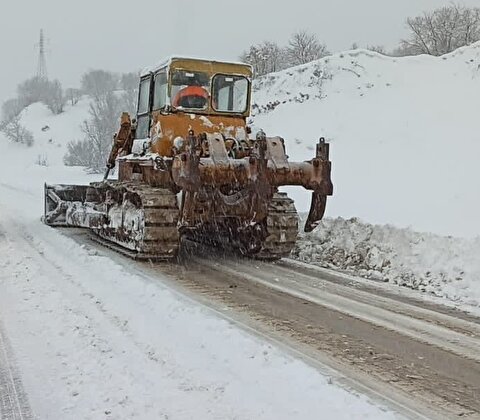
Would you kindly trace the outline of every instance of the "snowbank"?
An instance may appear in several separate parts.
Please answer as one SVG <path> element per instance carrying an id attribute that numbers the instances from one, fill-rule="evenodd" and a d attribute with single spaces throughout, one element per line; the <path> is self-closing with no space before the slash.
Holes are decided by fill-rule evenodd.
<path id="1" fill-rule="evenodd" d="M 359 219 L 327 218 L 310 234 L 300 233 L 300 238 L 292 254 L 294 258 L 328 268 L 344 270 L 352 274 L 376 280 L 381 280 L 429 293 L 457 303 L 480 307 L 480 238 L 472 239 L 461 239 L 430 234 L 423 234 L 407 229 L 400 229 L 390 225 L 374 225 L 363 223 Z"/>
<path id="2" fill-rule="evenodd" d="M 314 151 L 314 144 L 321 135 L 330 141 L 333 166 L 334 196 L 327 205 L 327 215 L 331 217 L 358 217 L 371 223 L 394 225 L 437 234 L 473 237 L 480 234 L 480 166 L 477 161 L 480 151 L 480 135 L 478 111 L 480 107 L 480 42 L 443 57 L 426 56 L 394 58 L 363 50 L 348 51 L 302 66 L 265 76 L 256 82 L 254 98 L 254 126 L 263 128 L 269 135 L 281 135 L 287 140 L 287 151 L 291 158 L 300 160 L 312 158 Z M 299 189 L 290 190 L 299 210 L 307 211 L 309 203 L 309 194 Z"/>

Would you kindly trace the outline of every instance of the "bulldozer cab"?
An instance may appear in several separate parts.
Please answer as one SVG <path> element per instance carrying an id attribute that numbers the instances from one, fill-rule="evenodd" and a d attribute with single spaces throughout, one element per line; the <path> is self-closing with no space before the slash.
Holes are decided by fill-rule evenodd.
<path id="1" fill-rule="evenodd" d="M 250 111 L 252 70 L 250 66 L 245 64 L 211 61 L 187 58 L 172 58 L 151 69 L 144 71 L 140 80 L 137 114 L 137 123 L 136 138 L 148 138 L 153 123 L 167 116 L 186 114 L 192 119 L 204 117 L 211 117 L 215 120 L 241 119 L 246 120 Z"/>

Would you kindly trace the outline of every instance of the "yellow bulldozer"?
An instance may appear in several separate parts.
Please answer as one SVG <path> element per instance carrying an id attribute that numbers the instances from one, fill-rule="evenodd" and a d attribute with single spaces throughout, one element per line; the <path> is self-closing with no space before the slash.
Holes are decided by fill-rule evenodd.
<path id="1" fill-rule="evenodd" d="M 305 231 L 311 231 L 324 215 L 327 196 L 332 194 L 331 169 L 328 144 L 322 137 L 316 147 L 316 155 L 308 162 L 289 162 L 282 137 L 269 137 L 260 130 L 253 139 L 246 119 L 250 116 L 252 72 L 250 65 L 176 57 L 143 72 L 140 78 L 136 118 L 122 113 L 119 131 L 115 134 L 104 180 L 87 186 L 75 185 L 45 185 L 45 223 L 54 226 L 72 226 L 89 228 L 99 240 L 135 258 L 148 259 L 172 259 L 177 256 L 184 239 L 235 250 L 243 255 L 261 259 L 274 260 L 288 255 L 295 244 L 298 232 L 298 217 L 293 201 L 277 189 L 286 185 L 297 185 L 313 191 L 311 206 L 305 225 Z M 108 180 L 108 174 L 118 164 L 118 180 Z"/>

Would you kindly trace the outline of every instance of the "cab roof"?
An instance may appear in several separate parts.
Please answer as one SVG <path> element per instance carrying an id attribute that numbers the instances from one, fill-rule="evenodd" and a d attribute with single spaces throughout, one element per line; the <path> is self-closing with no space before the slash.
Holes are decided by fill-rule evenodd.
<path id="1" fill-rule="evenodd" d="M 253 74 L 253 70 L 251 66 L 247 64 L 239 62 L 232 62 L 208 59 L 197 58 L 177 56 L 172 56 L 160 62 L 154 66 L 145 68 L 141 73 L 141 78 L 155 72 L 165 67 L 178 68 L 185 68 L 193 70 L 204 71 L 210 73 L 219 73 L 236 74 L 245 76 L 251 78 Z"/>

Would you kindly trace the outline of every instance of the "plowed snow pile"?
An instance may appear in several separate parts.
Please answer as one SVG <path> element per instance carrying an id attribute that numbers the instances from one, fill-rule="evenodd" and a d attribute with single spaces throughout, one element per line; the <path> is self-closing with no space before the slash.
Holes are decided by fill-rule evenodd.
<path id="1" fill-rule="evenodd" d="M 310 235 L 303 234 L 294 255 L 302 260 L 351 271 L 359 275 L 381 279 L 433 293 L 460 302 L 480 305 L 480 166 L 478 162 L 480 153 L 480 42 L 442 57 L 425 56 L 394 58 L 363 50 L 345 52 L 309 64 L 266 76 L 255 83 L 254 126 L 265 130 L 268 135 L 281 135 L 286 139 L 288 156 L 296 160 L 310 160 L 314 154 L 314 142 L 322 135 L 330 141 L 333 169 L 334 195 L 327 204 L 327 220 Z M 300 211 L 308 211 L 311 194 L 297 188 L 288 189 Z"/>
<path id="2" fill-rule="evenodd" d="M 400 229 L 390 225 L 374 225 L 363 223 L 357 219 L 326 218 L 315 231 L 310 234 L 302 233 L 292 256 L 300 261 L 311 262 L 324 267 L 344 270 L 352 274 L 376 280 L 386 281 L 446 298 L 454 302 L 480 307 L 480 238 L 468 239 L 445 237 L 433 234 L 423 234 L 407 229 Z"/>

